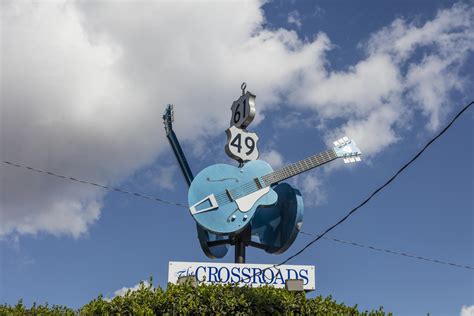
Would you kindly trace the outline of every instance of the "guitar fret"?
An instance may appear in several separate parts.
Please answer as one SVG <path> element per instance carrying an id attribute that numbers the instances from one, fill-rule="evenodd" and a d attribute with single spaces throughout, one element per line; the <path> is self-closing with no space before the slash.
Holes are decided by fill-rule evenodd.
<path id="1" fill-rule="evenodd" d="M 281 181 L 303 172 L 309 170 L 326 163 L 338 157 L 332 149 L 321 153 L 317 155 L 312 156 L 290 165 L 286 166 L 263 177 L 264 181 L 267 186 Z"/>

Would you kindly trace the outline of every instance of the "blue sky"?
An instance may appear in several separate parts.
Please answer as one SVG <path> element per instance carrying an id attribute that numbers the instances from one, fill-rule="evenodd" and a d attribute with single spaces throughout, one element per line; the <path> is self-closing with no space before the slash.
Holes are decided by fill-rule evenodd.
<path id="1" fill-rule="evenodd" d="M 247 81 L 248 89 L 256 95 L 257 117 L 248 130 L 258 133 L 261 156 L 276 168 L 326 149 L 332 141 L 344 135 L 356 140 L 364 153 L 363 163 L 348 166 L 338 161 L 290 180 L 302 193 L 306 205 L 303 232 L 320 234 L 393 174 L 464 105 L 472 101 L 474 33 L 473 1 L 367 1 L 363 3 L 336 1 L 282 1 L 234 3 L 108 2 L 91 3 L 86 1 L 50 2 L 6 1 L 1 4 L 2 43 L 0 155 L 3 159 L 182 203 L 187 201 L 187 188 L 162 130 L 161 115 L 166 103 L 174 103 L 176 112 L 175 128 L 194 172 L 216 163 L 233 163 L 223 152 L 232 101 L 240 95 L 240 82 Z M 194 221 L 186 210 L 2 165 L 0 169 L 0 301 L 12 304 L 22 297 L 28 305 L 35 301 L 79 307 L 101 293 L 110 298 L 122 287 L 131 287 L 152 275 L 155 285 L 166 286 L 168 261 L 208 261 L 198 245 Z M 474 266 L 473 167 L 473 113 L 470 109 L 396 181 L 329 236 L 466 265 Z M 474 307 L 474 274 L 469 270 L 382 253 L 322 240 L 290 263 L 316 265 L 316 291 L 309 295 L 331 295 L 338 301 L 365 309 L 379 308 L 403 315 L 453 315 L 473 313 Z M 310 238 L 301 234 L 286 254 L 275 256 L 256 249 L 248 249 L 248 263 L 278 263 L 301 248 Z M 232 250 L 221 262 L 233 262 Z"/>

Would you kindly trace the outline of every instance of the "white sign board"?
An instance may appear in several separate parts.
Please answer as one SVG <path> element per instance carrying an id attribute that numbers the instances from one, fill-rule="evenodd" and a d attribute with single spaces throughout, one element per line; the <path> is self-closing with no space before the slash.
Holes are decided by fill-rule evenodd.
<path id="1" fill-rule="evenodd" d="M 240 162 L 243 162 L 257 159 L 259 155 L 259 152 L 257 148 L 257 142 L 259 138 L 256 133 L 248 132 L 242 129 L 233 126 L 226 130 L 227 138 L 227 143 L 225 147 L 225 151 L 228 155 L 230 157 Z"/>
<path id="2" fill-rule="evenodd" d="M 304 290 L 315 290 L 315 267 L 308 265 L 282 265 L 275 268 L 270 264 L 249 264 L 219 263 L 189 262 L 169 262 L 168 282 L 176 284 L 179 277 L 189 276 L 194 275 L 199 283 L 211 284 L 216 283 L 226 284 L 231 283 L 236 283 L 241 286 L 246 285 L 256 287 L 264 285 L 268 285 L 277 288 L 284 288 L 286 279 L 299 279 L 303 280 L 303 286 Z"/>

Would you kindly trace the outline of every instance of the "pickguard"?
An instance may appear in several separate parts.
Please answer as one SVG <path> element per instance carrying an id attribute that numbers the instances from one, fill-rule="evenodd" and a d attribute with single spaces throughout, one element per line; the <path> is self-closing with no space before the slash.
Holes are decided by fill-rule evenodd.
<path id="1" fill-rule="evenodd" d="M 241 198 L 234 200 L 241 212 L 248 212 L 254 205 L 257 201 L 259 199 L 264 195 L 268 193 L 270 189 L 270 187 L 265 187 L 253 193 L 247 195 Z"/>

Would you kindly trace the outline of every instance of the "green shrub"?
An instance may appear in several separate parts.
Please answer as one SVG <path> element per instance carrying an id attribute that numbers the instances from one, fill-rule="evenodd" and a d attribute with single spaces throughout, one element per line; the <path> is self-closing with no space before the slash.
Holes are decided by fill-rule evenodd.
<path id="1" fill-rule="evenodd" d="M 26 308 L 21 299 L 20 299 L 15 306 L 9 306 L 5 304 L 0 306 L 0 315 L 17 316 L 32 315 L 30 316 L 37 315 L 58 316 L 67 315 L 65 316 L 74 315 L 78 314 L 72 309 L 68 308 L 64 306 L 56 305 L 49 306 L 47 302 L 45 305 L 37 305 L 34 302 L 31 308 Z"/>
<path id="2" fill-rule="evenodd" d="M 272 287 L 261 287 L 257 288 L 243 287 L 238 287 L 230 285 L 201 285 L 194 287 L 188 284 L 182 285 L 169 284 L 166 291 L 160 288 L 154 288 L 141 282 L 139 289 L 135 291 L 129 291 L 123 296 L 118 296 L 110 300 L 106 299 L 101 295 L 76 311 L 66 307 L 55 305 L 51 306 L 34 304 L 30 309 L 26 308 L 21 300 L 14 306 L 0 305 L 0 315 L 137 315 L 360 315 L 373 316 L 386 315 L 382 307 L 375 311 L 358 311 L 357 306 L 350 307 L 336 302 L 331 296 L 324 298 L 320 296 L 310 299 L 306 298 L 305 293 L 289 292 L 284 289 L 276 289 Z"/>

